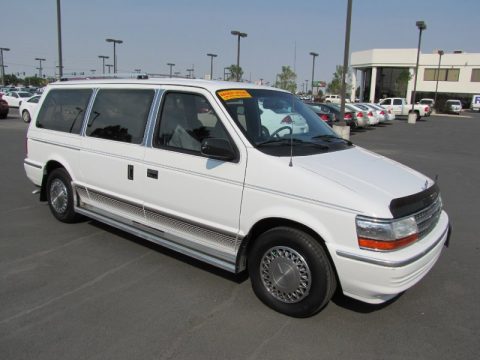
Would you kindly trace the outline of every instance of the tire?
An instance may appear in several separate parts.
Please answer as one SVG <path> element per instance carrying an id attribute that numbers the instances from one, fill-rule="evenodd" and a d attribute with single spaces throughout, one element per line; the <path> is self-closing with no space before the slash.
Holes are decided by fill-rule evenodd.
<path id="1" fill-rule="evenodd" d="M 64 168 L 57 168 L 48 175 L 46 187 L 47 202 L 51 211 L 55 218 L 64 223 L 71 223 L 76 222 L 82 217 L 74 211 L 74 203 L 73 190 L 71 184 L 71 178 L 68 173 Z"/>
<path id="2" fill-rule="evenodd" d="M 289 227 L 278 227 L 267 231 L 258 237 L 250 250 L 248 258 L 248 269 L 253 289 L 258 298 L 265 304 L 276 311 L 292 317 L 308 317 L 318 312 L 328 303 L 336 289 L 336 277 L 332 266 L 321 244 L 305 232 Z"/>
<path id="3" fill-rule="evenodd" d="M 25 109 L 22 113 L 22 118 L 25 123 L 30 123 L 31 119 L 30 113 L 26 110 Z"/>

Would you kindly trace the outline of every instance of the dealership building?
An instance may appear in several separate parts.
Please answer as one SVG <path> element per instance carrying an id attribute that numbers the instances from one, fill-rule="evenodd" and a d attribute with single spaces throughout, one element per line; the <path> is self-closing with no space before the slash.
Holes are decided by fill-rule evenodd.
<path id="1" fill-rule="evenodd" d="M 377 102 L 380 98 L 391 97 L 403 97 L 410 101 L 414 87 L 414 79 L 417 54 L 417 49 L 372 49 L 363 51 L 353 52 L 351 56 L 352 78 L 352 90 L 358 88 L 357 97 L 362 101 Z M 431 53 L 420 53 L 417 85 L 416 90 L 416 102 L 423 98 L 434 98 L 437 91 L 438 104 L 448 99 L 459 99 L 469 104 L 473 94 L 480 94 L 480 53 L 466 53 L 459 50 L 450 52 L 438 50 Z M 352 91 L 352 97 L 356 92 Z"/>

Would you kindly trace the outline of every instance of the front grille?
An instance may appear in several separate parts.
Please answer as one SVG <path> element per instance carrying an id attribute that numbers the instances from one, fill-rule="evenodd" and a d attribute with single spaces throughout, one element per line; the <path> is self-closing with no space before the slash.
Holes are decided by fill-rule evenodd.
<path id="1" fill-rule="evenodd" d="M 419 239 L 423 238 L 429 234 L 437 224 L 441 214 L 442 208 L 442 201 L 439 195 L 434 202 L 424 209 L 414 215 L 418 227 L 419 235 Z"/>

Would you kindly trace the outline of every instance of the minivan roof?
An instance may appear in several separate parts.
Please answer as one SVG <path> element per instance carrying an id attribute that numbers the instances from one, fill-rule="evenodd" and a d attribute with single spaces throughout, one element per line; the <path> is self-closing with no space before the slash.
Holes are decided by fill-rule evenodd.
<path id="1" fill-rule="evenodd" d="M 75 85 L 107 85 L 105 84 L 131 85 L 135 84 L 142 85 L 165 85 L 188 86 L 205 88 L 213 92 L 222 89 L 253 89 L 276 90 L 286 92 L 285 90 L 264 86 L 257 85 L 250 83 L 239 82 L 217 81 L 198 79 L 172 78 L 149 78 L 147 79 L 90 79 L 59 81 L 49 84 L 49 86 L 55 87 L 59 87 Z"/>

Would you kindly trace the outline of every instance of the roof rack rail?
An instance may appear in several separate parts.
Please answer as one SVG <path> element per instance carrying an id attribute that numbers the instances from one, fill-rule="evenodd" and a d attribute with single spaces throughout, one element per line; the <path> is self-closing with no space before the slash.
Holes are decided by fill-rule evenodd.
<path id="1" fill-rule="evenodd" d="M 89 75 L 78 75 L 74 74 L 70 75 L 65 75 L 59 80 L 61 81 L 84 80 L 90 80 L 113 79 L 137 79 L 141 80 L 149 78 L 148 74 L 144 73 L 117 73 L 115 74 L 107 74 L 97 75 L 93 74 Z"/>

